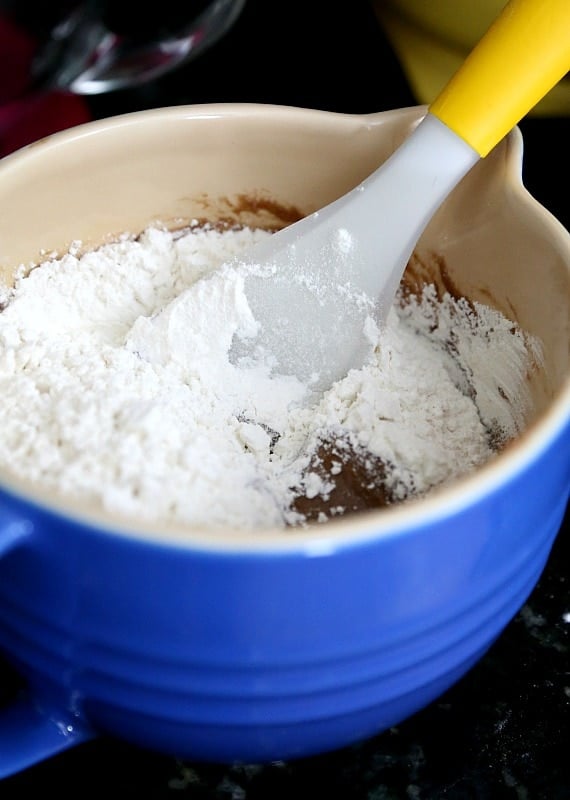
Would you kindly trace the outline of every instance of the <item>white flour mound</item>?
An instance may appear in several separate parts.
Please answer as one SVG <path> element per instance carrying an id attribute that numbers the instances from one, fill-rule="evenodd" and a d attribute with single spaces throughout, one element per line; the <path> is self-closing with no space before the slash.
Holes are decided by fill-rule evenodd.
<path id="1" fill-rule="evenodd" d="M 540 355 L 538 345 L 497 312 L 447 297 L 440 301 L 429 286 L 422 297 L 394 309 L 368 366 L 350 373 L 314 402 L 307 402 L 307 387 L 294 378 L 271 374 L 267 365 L 234 366 L 228 355 L 233 337 L 255 335 L 256 326 L 243 291 L 243 277 L 237 269 L 218 270 L 221 264 L 269 233 L 247 229 L 222 231 L 193 227 L 176 235 L 153 227 L 136 240 L 128 237 L 79 258 L 77 247 L 59 260 L 52 259 L 18 278 L 0 317 L 0 466 L 63 496 L 72 496 L 126 519 L 179 524 L 192 528 L 257 530 L 305 524 L 303 515 L 290 509 L 296 493 L 326 497 L 332 485 L 307 466 L 320 440 L 343 437 L 387 463 L 386 485 L 395 499 L 419 496 L 474 469 L 493 457 L 492 436 L 506 442 L 520 431 L 530 399 L 523 380 L 530 363 Z"/>

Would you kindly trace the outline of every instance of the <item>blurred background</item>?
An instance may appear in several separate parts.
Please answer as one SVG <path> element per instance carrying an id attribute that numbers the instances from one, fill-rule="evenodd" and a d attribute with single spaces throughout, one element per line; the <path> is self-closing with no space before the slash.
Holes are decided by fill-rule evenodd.
<path id="1" fill-rule="evenodd" d="M 293 0 L 280 4 L 251 0 L 162 1 L 147 7 L 129 0 L 59 1 L 0 0 L 0 157 L 45 135 L 93 119 L 164 105 L 217 102 L 276 103 L 360 114 L 429 102 L 503 4 L 500 0 L 353 0 L 349 3 L 310 3 Z M 483 660 L 440 700 L 401 725 L 353 748 L 291 764 L 224 766 L 183 763 L 108 740 L 89 743 L 2 782 L 0 796 L 4 800 L 56 791 L 61 798 L 110 793 L 119 798 L 191 797 L 197 800 L 289 800 L 294 796 L 350 800 L 566 800 L 570 795 L 568 747 L 568 653 L 570 622 L 569 559 L 570 522 L 568 513 L 547 567 L 534 593 Z M 535 111 L 520 122 L 524 143 L 523 179 L 530 193 L 570 229 L 568 181 L 570 98 L 567 78 Z M 0 661 L 0 706 L 19 688 L 18 680 Z"/>
<path id="2" fill-rule="evenodd" d="M 51 132 L 91 119 L 162 105 L 211 102 L 263 102 L 304 106 L 350 113 L 365 113 L 419 103 L 429 103 L 502 7 L 505 0 L 354 0 L 349 4 L 309 4 L 295 0 L 279 5 L 253 0 L 164 0 L 148 7 L 133 0 L 0 0 L 0 152 L 1 156 Z M 531 192 L 569 228 L 567 191 L 561 176 L 567 161 L 570 114 L 570 80 L 567 76 L 521 123 L 526 149 L 524 180 Z"/>

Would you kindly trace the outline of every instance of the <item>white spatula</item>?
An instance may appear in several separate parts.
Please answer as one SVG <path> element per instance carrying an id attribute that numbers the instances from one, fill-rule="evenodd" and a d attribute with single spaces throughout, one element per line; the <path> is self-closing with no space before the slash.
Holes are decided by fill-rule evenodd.
<path id="1" fill-rule="evenodd" d="M 233 360 L 262 351 L 272 353 L 277 372 L 295 375 L 320 392 L 354 367 L 360 367 L 371 350 L 370 330 L 371 320 L 380 327 L 385 321 L 407 263 L 424 228 L 451 190 L 570 69 L 570 0 L 511 0 L 428 110 L 426 116 L 393 155 L 361 184 L 324 208 L 275 234 L 239 259 L 247 264 L 246 295 L 260 329 L 256 337 L 235 342 Z"/>

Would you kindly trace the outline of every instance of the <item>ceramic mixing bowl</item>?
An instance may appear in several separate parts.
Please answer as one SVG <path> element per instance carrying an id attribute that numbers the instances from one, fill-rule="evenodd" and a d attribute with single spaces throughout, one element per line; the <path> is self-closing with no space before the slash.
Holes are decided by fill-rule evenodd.
<path id="1" fill-rule="evenodd" d="M 472 667 L 522 606 L 541 574 L 563 517 L 570 487 L 570 235 L 521 185 L 522 142 L 517 128 L 461 182 L 428 226 L 415 251 L 428 279 L 439 280 L 444 262 L 446 277 L 461 294 L 497 308 L 543 342 L 544 366 L 528 375 L 532 405 L 520 437 L 485 467 L 420 501 L 362 513 L 287 534 L 280 530 L 223 533 L 122 523 L 84 504 L 73 503 L 3 471 L 0 475 L 0 651 L 22 677 L 25 690 L 0 711 L 0 774 L 4 776 L 93 737 L 109 735 L 175 757 L 228 762 L 292 759 L 341 747 L 384 731 L 434 700 Z M 8 285 L 18 265 L 38 261 L 46 251 L 63 251 L 76 239 L 92 247 L 125 231 L 137 233 L 156 220 L 175 226 L 196 217 L 278 227 L 314 210 L 354 186 L 382 162 L 426 112 L 422 106 L 356 117 L 306 109 L 248 105 L 206 105 L 145 111 L 88 124 L 47 138 L 6 158 L 0 164 L 0 266 Z"/>

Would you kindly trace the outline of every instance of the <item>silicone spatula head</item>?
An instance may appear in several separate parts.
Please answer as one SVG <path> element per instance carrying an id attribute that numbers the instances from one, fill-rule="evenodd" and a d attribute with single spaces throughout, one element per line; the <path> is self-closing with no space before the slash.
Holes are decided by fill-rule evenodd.
<path id="1" fill-rule="evenodd" d="M 410 255 L 429 220 L 453 188 L 570 69 L 570 0 L 511 0 L 506 6 L 428 110 L 427 115 L 389 159 L 362 183 L 324 208 L 271 236 L 240 259 L 245 275 L 245 294 L 260 328 L 256 336 L 235 341 L 233 360 L 267 355 L 278 372 L 296 376 L 316 391 L 323 391 L 352 368 L 362 366 L 386 320 Z"/>

